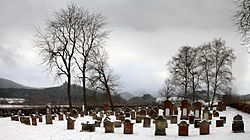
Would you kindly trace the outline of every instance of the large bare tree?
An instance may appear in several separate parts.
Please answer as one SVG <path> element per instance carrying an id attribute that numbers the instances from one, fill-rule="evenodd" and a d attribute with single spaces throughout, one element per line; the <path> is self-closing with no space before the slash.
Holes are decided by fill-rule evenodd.
<path id="1" fill-rule="evenodd" d="M 67 6 L 67 8 L 54 12 L 53 17 L 47 21 L 46 25 L 44 29 L 35 28 L 36 34 L 36 45 L 40 50 L 40 54 L 43 58 L 43 62 L 53 74 L 54 71 L 57 79 L 62 76 L 66 76 L 67 82 L 67 92 L 69 107 L 72 111 L 71 92 L 71 84 L 73 65 L 74 57 L 76 48 L 79 44 L 79 38 L 82 35 L 81 28 L 85 23 L 84 17 L 86 13 L 80 8 L 73 4 Z"/>
<path id="2" fill-rule="evenodd" d="M 169 98 L 174 96 L 176 91 L 175 88 L 175 86 L 172 82 L 170 78 L 167 78 L 164 83 L 163 87 L 161 88 L 159 92 L 160 96 L 167 99 L 168 101 L 169 99 Z"/>
<path id="3" fill-rule="evenodd" d="M 84 109 L 86 113 L 87 111 L 87 100 L 86 85 L 88 77 L 87 78 L 87 73 L 89 69 L 89 64 L 91 59 L 94 59 L 95 55 L 95 52 L 98 52 L 102 47 L 107 36 L 109 32 L 105 27 L 106 25 L 105 19 L 103 15 L 99 13 L 100 14 L 90 13 L 85 9 L 81 9 L 84 14 L 84 23 L 79 30 L 81 34 L 80 35 L 77 41 L 76 52 L 76 54 L 74 58 L 77 65 L 79 72 L 80 70 L 80 75 L 78 76 L 80 79 L 82 84 L 83 90 Z"/>
<path id="4" fill-rule="evenodd" d="M 92 71 L 90 78 L 90 86 L 92 89 L 101 91 L 106 94 L 110 103 L 112 110 L 114 110 L 114 105 L 113 103 L 111 94 L 116 94 L 120 86 L 119 81 L 119 76 L 115 75 L 113 71 L 108 64 L 107 60 L 108 60 L 107 54 L 105 50 L 103 49 L 97 52 L 95 56 L 96 56 L 93 60 L 92 66 L 90 67 Z"/>

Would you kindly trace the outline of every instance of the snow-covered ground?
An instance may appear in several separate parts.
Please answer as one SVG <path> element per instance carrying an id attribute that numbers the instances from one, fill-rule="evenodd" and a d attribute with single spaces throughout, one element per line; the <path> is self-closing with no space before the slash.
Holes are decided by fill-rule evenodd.
<path id="1" fill-rule="evenodd" d="M 222 127 L 215 128 L 215 124 L 216 118 L 213 118 L 212 123 L 210 127 L 210 135 L 199 135 L 199 128 L 194 128 L 193 123 L 189 127 L 189 136 L 178 136 L 178 126 L 175 124 L 168 124 L 168 128 L 166 128 L 166 136 L 154 136 L 155 126 L 152 122 L 150 128 L 144 128 L 142 123 L 138 123 L 134 124 L 134 134 L 123 134 L 123 127 L 119 128 L 115 128 L 114 133 L 104 133 L 104 126 L 96 127 L 96 132 L 80 132 L 81 128 L 81 123 L 93 119 L 89 116 L 83 117 L 78 117 L 75 123 L 75 130 L 67 130 L 67 121 L 58 121 L 58 117 L 53 121 L 53 125 L 45 125 L 45 116 L 43 116 L 43 122 L 35 126 L 22 124 L 21 122 L 11 121 L 10 117 L 4 118 L 0 118 L 0 140 L 31 140 L 35 139 L 54 140 L 81 140 L 113 140 L 117 139 L 122 140 L 167 140 L 190 140 L 239 140 L 246 140 L 250 139 L 250 115 L 229 107 L 227 107 L 227 111 L 220 112 L 220 116 L 226 116 L 227 120 L 226 124 Z M 242 115 L 245 126 L 245 133 L 232 133 L 232 121 L 233 117 L 238 114 Z M 111 116 L 111 119 L 114 119 L 114 116 Z"/>

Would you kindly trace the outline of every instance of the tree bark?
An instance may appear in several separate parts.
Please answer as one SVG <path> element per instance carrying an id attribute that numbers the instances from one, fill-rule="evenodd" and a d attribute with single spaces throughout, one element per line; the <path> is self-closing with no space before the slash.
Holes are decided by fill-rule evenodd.
<path id="1" fill-rule="evenodd" d="M 68 80 L 67 89 L 68 100 L 70 112 L 72 112 L 72 108 L 71 95 L 71 76 L 70 72 L 67 76 Z"/>
<path id="2" fill-rule="evenodd" d="M 86 77 L 85 72 L 82 72 L 82 77 L 83 75 L 82 80 L 82 84 L 83 88 L 82 86 L 83 93 L 84 107 L 84 111 L 86 115 L 88 111 L 87 104 L 87 99 L 86 86 Z"/>

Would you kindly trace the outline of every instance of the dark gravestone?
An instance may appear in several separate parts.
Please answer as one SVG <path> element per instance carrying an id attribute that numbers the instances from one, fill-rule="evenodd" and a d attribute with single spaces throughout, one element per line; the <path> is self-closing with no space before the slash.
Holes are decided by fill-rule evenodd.
<path id="1" fill-rule="evenodd" d="M 67 129 L 74 129 L 74 124 L 75 120 L 72 118 L 68 117 L 67 120 Z"/>
<path id="2" fill-rule="evenodd" d="M 213 117 L 219 117 L 219 112 L 215 111 L 213 115 Z"/>
<path id="3" fill-rule="evenodd" d="M 158 116 L 155 120 L 155 135 L 166 135 L 166 134 L 165 130 L 167 121 L 166 120 L 163 116 Z"/>
<path id="4" fill-rule="evenodd" d="M 201 120 L 199 119 L 195 119 L 194 122 L 194 128 L 199 128 L 199 125 Z"/>
<path id="5" fill-rule="evenodd" d="M 89 124 L 88 120 L 87 123 L 81 123 L 82 127 L 82 128 L 81 132 L 82 131 L 94 132 L 95 130 L 95 128 L 96 124 Z"/>
<path id="6" fill-rule="evenodd" d="M 132 111 L 130 112 L 131 114 L 131 119 L 134 120 L 136 119 L 135 112 L 136 111 Z"/>
<path id="7" fill-rule="evenodd" d="M 143 119 L 146 115 L 146 110 L 144 109 L 142 109 L 139 113 Z"/>
<path id="8" fill-rule="evenodd" d="M 200 119 L 201 114 L 201 110 L 202 104 L 200 102 L 196 102 L 192 104 L 193 108 L 194 115 L 196 119 Z"/>
<path id="9" fill-rule="evenodd" d="M 63 121 L 64 119 L 63 118 L 63 114 L 60 112 L 58 115 L 58 117 L 59 121 Z"/>
<path id="10" fill-rule="evenodd" d="M 125 115 L 120 115 L 119 121 L 120 120 L 123 122 L 125 119 Z"/>
<path id="11" fill-rule="evenodd" d="M 151 123 L 151 118 L 146 116 L 147 117 L 144 117 L 143 127 L 150 127 Z"/>
<path id="12" fill-rule="evenodd" d="M 37 125 L 37 117 L 33 115 L 32 115 L 31 119 L 32 117 L 32 125 Z"/>
<path id="13" fill-rule="evenodd" d="M 41 122 L 43 121 L 41 113 L 38 118 L 40 123 Z"/>
<path id="14" fill-rule="evenodd" d="M 226 122 L 226 117 L 224 116 L 220 116 L 220 120 L 221 118 L 224 122 L 225 124 Z"/>
<path id="15" fill-rule="evenodd" d="M 101 123 L 102 122 L 98 120 L 96 121 L 95 122 L 95 127 L 100 127 Z"/>
<path id="16" fill-rule="evenodd" d="M 209 120 L 209 110 L 207 106 L 206 106 L 203 111 L 203 119 L 208 120 Z"/>
<path id="17" fill-rule="evenodd" d="M 174 115 L 178 115 L 178 109 L 175 105 L 173 108 L 173 111 Z"/>
<path id="18" fill-rule="evenodd" d="M 179 128 L 178 135 L 181 136 L 188 136 L 188 129 L 189 125 L 186 121 L 182 121 L 178 124 Z"/>
<path id="19" fill-rule="evenodd" d="M 171 101 L 167 100 L 165 101 L 164 102 L 163 109 L 163 113 L 166 118 L 166 119 L 170 119 L 170 116 L 173 115 L 173 105 Z"/>
<path id="20" fill-rule="evenodd" d="M 216 127 L 224 127 L 224 120 L 220 119 L 221 120 L 216 120 Z"/>
<path id="21" fill-rule="evenodd" d="M 190 111 L 190 105 L 187 100 L 183 100 L 182 102 L 181 100 L 181 119 L 183 119 L 188 120 L 188 116 Z"/>
<path id="22" fill-rule="evenodd" d="M 235 133 L 240 133 L 244 132 L 244 124 L 242 118 L 242 116 L 238 114 L 239 115 L 236 115 L 233 119 L 232 127 L 232 131 Z"/>
<path id="23" fill-rule="evenodd" d="M 30 125 L 30 117 L 24 117 L 24 124 L 29 125 Z"/>
<path id="24" fill-rule="evenodd" d="M 105 133 L 114 133 L 114 123 L 108 120 L 106 120 L 105 123 Z"/>
<path id="25" fill-rule="evenodd" d="M 79 117 L 78 116 L 78 113 L 76 109 L 72 109 L 71 116 L 75 118 Z"/>
<path id="26" fill-rule="evenodd" d="M 136 123 L 141 123 L 142 118 L 141 117 L 140 115 L 136 115 Z"/>
<path id="27" fill-rule="evenodd" d="M 52 115 L 51 112 L 52 114 L 51 110 L 51 106 L 49 105 L 47 105 L 46 110 L 46 124 L 52 124 Z"/>
<path id="28" fill-rule="evenodd" d="M 107 104 L 105 104 L 104 107 L 105 112 L 107 112 L 109 109 L 109 105 Z"/>
<path id="29" fill-rule="evenodd" d="M 200 127 L 200 135 L 208 135 L 210 132 L 210 123 L 206 120 L 202 120 L 204 121 L 201 121 L 199 125 Z"/>
<path id="30" fill-rule="evenodd" d="M 54 114 L 52 114 L 52 120 L 55 120 L 56 115 Z"/>
<path id="31" fill-rule="evenodd" d="M 189 122 L 190 124 L 194 124 L 194 120 L 195 116 L 193 115 L 189 115 Z"/>
<path id="32" fill-rule="evenodd" d="M 131 123 L 131 121 L 127 119 L 124 121 L 124 134 L 133 134 L 133 123 Z"/>
<path id="33" fill-rule="evenodd" d="M 125 117 L 130 117 L 130 112 L 126 112 L 125 115 Z"/>
<path id="34" fill-rule="evenodd" d="M 116 116 L 116 120 L 120 120 L 120 114 L 118 113 L 114 116 Z"/>
<path id="35" fill-rule="evenodd" d="M 170 123 L 173 124 L 177 124 L 177 116 L 176 115 L 172 115 L 170 119 Z"/>
<path id="36" fill-rule="evenodd" d="M 219 111 L 223 111 L 222 102 L 218 102 L 217 109 Z"/>

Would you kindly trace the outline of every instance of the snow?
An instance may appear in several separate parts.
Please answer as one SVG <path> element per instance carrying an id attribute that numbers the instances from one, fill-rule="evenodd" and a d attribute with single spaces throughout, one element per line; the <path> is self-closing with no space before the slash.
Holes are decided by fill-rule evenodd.
<path id="1" fill-rule="evenodd" d="M 154 136 L 155 126 L 152 122 L 150 128 L 144 128 L 142 123 L 134 123 L 134 134 L 123 134 L 123 126 L 120 128 L 115 128 L 114 133 L 104 133 L 104 128 L 102 123 L 101 127 L 96 127 L 95 132 L 80 132 L 82 126 L 81 125 L 82 122 L 93 121 L 92 117 L 88 116 L 82 117 L 78 117 L 75 122 L 75 130 L 67 130 L 67 122 L 64 117 L 64 121 L 58 121 L 58 117 L 56 120 L 53 120 L 53 125 L 45 125 L 45 116 L 43 116 L 43 121 L 41 124 L 39 121 L 37 126 L 27 125 L 15 121 L 11 121 L 10 117 L 4 118 L 0 118 L 0 124 L 1 140 L 11 140 L 15 139 L 22 140 L 31 140 L 35 139 L 48 140 L 72 140 L 70 139 L 78 140 L 82 139 L 93 140 L 112 140 L 116 139 L 123 140 L 167 140 L 165 139 L 172 140 L 223 140 L 246 140 L 250 138 L 250 115 L 229 107 L 227 107 L 227 111 L 219 112 L 221 116 L 226 116 L 227 119 L 224 127 L 215 128 L 215 122 L 217 118 L 213 118 L 212 123 L 210 127 L 210 135 L 199 135 L 199 128 L 194 128 L 193 123 L 189 127 L 189 136 L 178 136 L 178 126 L 175 124 L 171 124 L 168 120 L 168 128 L 166 128 L 166 136 Z M 232 133 L 232 121 L 233 117 L 238 114 L 242 115 L 244 123 L 245 129 L 245 133 Z M 114 121 L 116 117 L 110 116 L 111 120 Z"/>

